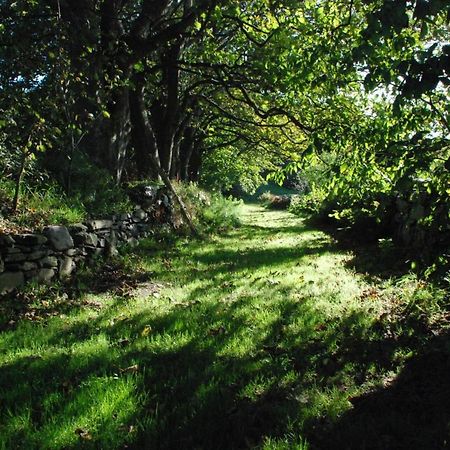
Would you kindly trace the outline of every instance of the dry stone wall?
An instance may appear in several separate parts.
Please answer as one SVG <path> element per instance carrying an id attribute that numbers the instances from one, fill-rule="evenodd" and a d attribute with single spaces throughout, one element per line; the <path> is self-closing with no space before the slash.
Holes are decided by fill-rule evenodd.
<path id="1" fill-rule="evenodd" d="M 28 282 L 48 283 L 55 279 L 64 279 L 70 277 L 79 265 L 88 263 L 98 256 L 110 256 L 116 254 L 118 246 L 125 244 L 135 245 L 139 239 L 147 237 L 152 230 L 159 225 L 172 223 L 172 216 L 173 208 L 170 196 L 162 189 L 149 186 L 135 191 L 133 198 L 141 203 L 130 213 L 117 214 L 105 219 L 95 220 L 89 220 L 85 222 L 66 226 L 48 226 L 36 233 L 0 235 L 0 294 L 9 293 Z"/>

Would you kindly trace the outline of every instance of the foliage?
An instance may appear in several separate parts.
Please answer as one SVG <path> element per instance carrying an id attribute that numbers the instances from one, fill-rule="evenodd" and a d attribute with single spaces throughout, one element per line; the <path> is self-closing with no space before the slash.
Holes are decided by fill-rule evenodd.
<path id="1" fill-rule="evenodd" d="M 237 2 L 230 0 L 165 1 L 153 9 L 148 2 L 106 2 L 72 8 L 70 3 L 45 3 L 9 0 L 1 4 L 0 38 L 5 44 L 0 50 L 0 112 L 0 148 L 9 158 L 19 192 L 32 158 L 47 162 L 58 154 L 59 181 L 69 195 L 73 189 L 71 180 L 84 171 L 83 154 L 107 171 L 116 182 L 155 177 L 161 169 L 174 179 L 198 180 L 209 189 L 227 191 L 237 184 L 251 194 L 268 172 L 305 175 L 304 180 L 327 192 L 323 210 L 349 226 L 366 219 L 401 237 L 412 224 L 405 220 L 400 227 L 386 221 L 397 217 L 393 209 L 397 199 L 407 202 L 411 211 L 423 207 L 426 213 L 412 225 L 419 235 L 433 235 L 433 243 L 412 236 L 418 253 L 430 246 L 446 246 L 445 235 L 448 229 L 449 86 L 448 3 L 441 0 L 394 1 L 332 0 Z M 88 207 L 113 200 L 117 192 L 112 187 L 110 196 L 95 195 Z M 310 166 L 324 164 L 323 180 L 307 176 Z M 102 193 L 110 189 L 106 182 Z"/>
<path id="2" fill-rule="evenodd" d="M 14 186 L 12 182 L 4 182 L 0 183 L 0 197 L 3 201 L 2 212 L 0 216 L 0 229 L 5 232 L 23 229 L 30 230 L 41 228 L 49 224 L 61 224 L 76 223 L 82 221 L 87 218 L 87 213 L 83 204 L 75 198 L 67 198 L 58 186 L 47 179 L 46 183 L 33 188 L 28 188 L 23 194 L 21 203 L 21 207 L 15 214 L 11 214 L 10 209 L 11 201 L 14 190 Z"/>
<path id="3" fill-rule="evenodd" d="M 240 222 L 240 211 L 242 202 L 229 197 L 224 197 L 220 192 L 208 192 L 198 187 L 196 183 L 176 183 L 175 187 L 178 193 L 183 200 L 192 218 L 201 231 L 214 233 L 224 231 L 239 226 Z"/>
<path id="4" fill-rule="evenodd" d="M 314 214 L 315 216 L 324 217 L 324 212 L 328 209 L 326 206 L 327 193 L 324 187 L 313 184 L 309 193 L 300 195 L 294 195 L 291 200 L 289 211 L 293 213 L 298 215 L 302 215 L 305 213 Z M 327 215 L 325 212 L 325 218 Z"/>

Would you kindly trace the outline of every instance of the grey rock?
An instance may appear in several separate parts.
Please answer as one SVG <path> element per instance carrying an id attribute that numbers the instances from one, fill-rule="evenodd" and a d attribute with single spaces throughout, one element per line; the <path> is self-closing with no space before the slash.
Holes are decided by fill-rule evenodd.
<path id="1" fill-rule="evenodd" d="M 46 243 L 48 239 L 44 236 L 39 234 L 19 234 L 14 236 L 14 241 L 15 239 L 16 244 L 30 247 L 35 246 L 42 245 Z"/>
<path id="2" fill-rule="evenodd" d="M 69 256 L 76 256 L 78 253 L 78 249 L 73 248 L 75 249 L 70 249 L 65 252 L 66 255 Z"/>
<path id="3" fill-rule="evenodd" d="M 144 210 L 140 209 L 138 209 L 133 212 L 133 220 L 136 221 L 142 221 L 146 219 L 147 218 L 147 214 Z"/>
<path id="4" fill-rule="evenodd" d="M 35 270 L 32 270 L 24 272 L 25 280 L 28 281 L 35 280 L 39 270 L 37 269 L 33 269 Z"/>
<path id="5" fill-rule="evenodd" d="M 97 246 L 98 240 L 97 234 L 93 233 L 81 232 L 74 235 L 73 238 L 76 245 L 84 245 Z"/>
<path id="6" fill-rule="evenodd" d="M 127 244 L 131 247 L 133 248 L 137 246 L 139 242 L 138 241 L 136 238 L 132 237 L 128 239 L 127 240 Z"/>
<path id="7" fill-rule="evenodd" d="M 23 272 L 18 271 L 16 272 L 5 272 L 0 275 L 0 293 L 7 293 L 12 291 L 25 283 L 25 278 Z"/>
<path id="8" fill-rule="evenodd" d="M 74 247 L 74 243 L 72 238 L 68 230 L 65 226 L 51 226 L 44 228 L 43 233 L 48 239 L 50 243 L 55 250 L 61 251 L 69 249 Z"/>
<path id="9" fill-rule="evenodd" d="M 13 254 L 15 254 L 22 253 L 21 249 L 20 249 L 16 247 L 8 247 L 10 248 L 5 248 L 3 251 L 3 253 L 8 255 Z"/>
<path id="10" fill-rule="evenodd" d="M 0 235 L 0 246 L 3 247 L 8 247 L 14 245 L 15 241 L 10 235 L 9 235 L 4 234 Z"/>
<path id="11" fill-rule="evenodd" d="M 38 260 L 47 256 L 48 256 L 49 252 L 49 250 L 37 250 L 27 255 L 27 260 L 34 261 Z"/>
<path id="12" fill-rule="evenodd" d="M 36 274 L 33 278 L 36 282 L 41 283 L 50 283 L 51 281 L 55 276 L 56 271 L 52 269 L 48 268 L 43 268 L 39 270 L 38 270 Z"/>
<path id="13" fill-rule="evenodd" d="M 105 252 L 107 256 L 107 257 L 111 257 L 119 255 L 118 254 L 117 246 L 118 244 L 118 238 L 117 233 L 113 231 L 110 236 L 106 239 Z"/>
<path id="14" fill-rule="evenodd" d="M 91 220 L 86 222 L 86 224 L 89 228 L 89 229 L 94 231 L 97 230 L 110 228 L 114 225 L 112 220 L 104 219 L 106 220 Z"/>
<path id="15" fill-rule="evenodd" d="M 61 279 L 65 279 L 70 277 L 75 268 L 75 264 L 72 257 L 66 256 L 68 257 L 66 257 L 60 261 L 59 268 L 59 278 Z"/>
<path id="16" fill-rule="evenodd" d="M 75 223 L 77 224 L 72 224 L 68 226 L 69 232 L 72 234 L 74 234 L 82 232 L 86 232 L 88 229 L 89 228 L 85 225 L 81 223 Z"/>
<path id="17" fill-rule="evenodd" d="M 17 248 L 23 253 L 29 254 L 30 253 L 35 249 L 39 248 L 39 246 L 31 246 L 17 245 L 16 249 Z"/>
<path id="18" fill-rule="evenodd" d="M 22 253 L 14 253 L 16 254 L 12 254 L 5 256 L 4 261 L 7 263 L 23 262 L 24 261 L 27 259 L 25 255 Z"/>
<path id="19" fill-rule="evenodd" d="M 104 251 L 104 249 L 100 248 L 86 247 L 86 250 L 89 257 L 96 256 L 97 256 L 101 255 Z"/>
<path id="20" fill-rule="evenodd" d="M 40 266 L 44 268 L 56 268 L 58 265 L 58 260 L 56 257 L 52 256 L 47 256 L 39 261 Z"/>
<path id="21" fill-rule="evenodd" d="M 36 263 L 32 262 L 25 261 L 21 266 L 21 270 L 26 271 L 34 270 L 38 268 L 38 266 Z"/>

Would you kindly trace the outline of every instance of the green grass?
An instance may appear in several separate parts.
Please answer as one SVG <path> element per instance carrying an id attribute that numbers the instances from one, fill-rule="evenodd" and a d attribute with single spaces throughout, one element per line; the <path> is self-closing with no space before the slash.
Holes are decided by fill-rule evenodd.
<path id="1" fill-rule="evenodd" d="M 40 298 L 16 324 L 9 323 L 11 317 L 4 313 L 0 338 L 0 449 L 122 449 L 237 449 L 246 448 L 307 450 L 338 448 L 443 448 L 449 412 L 450 394 L 445 368 L 450 363 L 445 293 L 409 276 L 400 283 L 389 280 L 372 281 L 352 269 L 353 254 L 339 250 L 325 233 L 307 227 L 301 219 L 282 211 L 266 211 L 256 206 L 245 206 L 242 227 L 205 240 L 171 239 L 146 241 L 125 257 L 127 267 L 147 274 L 158 286 L 141 285 L 135 292 L 108 289 L 96 294 L 88 278 L 80 281 L 84 291 L 72 299 L 61 287 L 40 291 Z M 422 380 L 424 385 L 415 387 L 416 379 Z M 420 361 L 427 360 L 424 373 Z M 426 406 L 428 417 L 424 416 L 422 404 Z M 419 419 L 422 433 L 417 437 Z"/>

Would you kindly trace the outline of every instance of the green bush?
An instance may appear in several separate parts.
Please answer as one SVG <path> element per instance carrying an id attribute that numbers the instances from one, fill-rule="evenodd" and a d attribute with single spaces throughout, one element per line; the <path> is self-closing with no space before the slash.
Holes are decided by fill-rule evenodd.
<path id="1" fill-rule="evenodd" d="M 329 209 L 327 201 L 327 192 L 324 187 L 315 185 L 313 184 L 309 193 L 305 194 L 297 195 L 292 196 L 291 202 L 289 207 L 289 211 L 295 214 L 300 215 L 306 213 L 322 216 L 326 214 Z"/>
<path id="2" fill-rule="evenodd" d="M 240 223 L 239 218 L 242 202 L 231 197 L 225 197 L 217 192 L 209 192 L 200 188 L 196 183 L 178 183 L 174 182 L 174 187 L 184 202 L 196 226 L 202 231 L 207 232 L 211 232 L 224 230 L 239 226 Z M 182 220 L 178 210 L 175 218 L 176 224 L 182 225 Z"/>

